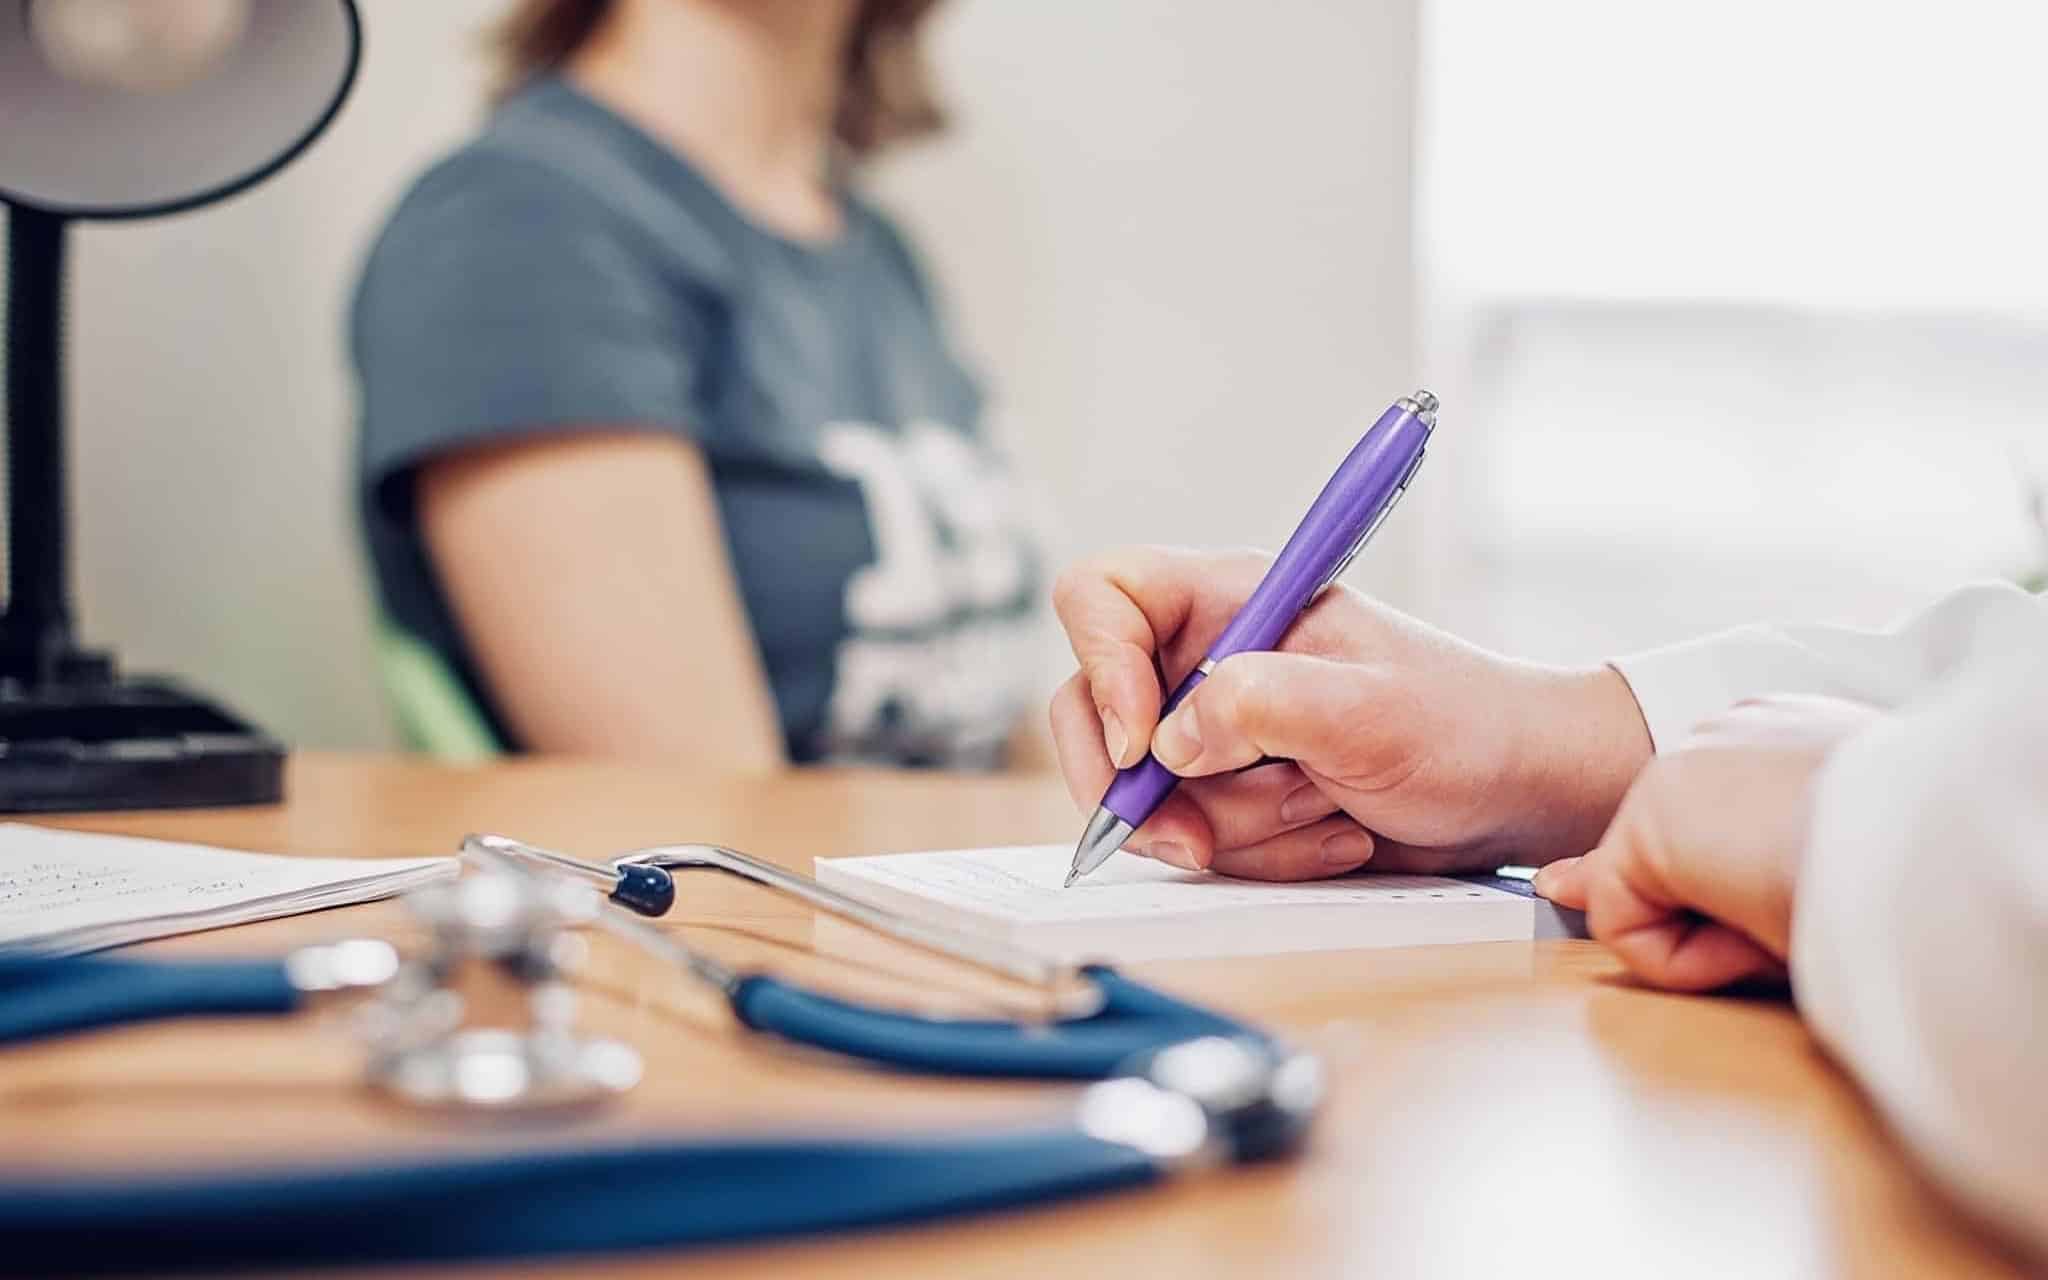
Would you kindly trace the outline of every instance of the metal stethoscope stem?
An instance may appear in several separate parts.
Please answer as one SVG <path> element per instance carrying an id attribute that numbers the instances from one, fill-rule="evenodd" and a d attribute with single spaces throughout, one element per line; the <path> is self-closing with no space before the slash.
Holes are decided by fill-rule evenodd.
<path id="1" fill-rule="evenodd" d="M 754 1031 L 880 1065 L 945 1075 L 1025 1078 L 1104 1079 L 1117 1073 L 1125 1062 L 1175 1043 L 1209 1036 L 1272 1045 L 1266 1037 L 1243 1023 L 1132 981 L 1101 965 L 1073 968 L 995 941 L 925 924 L 737 851 L 713 845 L 680 844 L 635 851 L 607 865 L 589 863 L 501 836 L 475 835 L 464 841 L 464 855 L 484 867 L 518 873 L 565 872 L 608 891 L 612 901 L 592 919 L 718 990 L 741 1023 Z M 737 970 L 706 955 L 672 932 L 658 930 L 628 912 L 657 915 L 674 902 L 673 869 L 711 869 L 797 899 L 931 951 L 1007 977 L 1023 979 L 1051 997 L 1043 1015 L 1016 1019 L 925 1016 L 842 999 L 770 974 Z"/>
<path id="2" fill-rule="evenodd" d="M 643 916 L 664 916 L 675 900 L 674 870 L 714 870 L 789 896 L 910 945 L 1071 998 L 1080 969 L 1002 942 L 925 922 L 843 893 L 765 860 L 726 847 L 706 844 L 675 844 L 636 850 L 601 865 L 497 835 L 471 835 L 464 840 L 464 853 L 541 864 L 599 885 L 613 901 Z M 606 927 L 662 954 L 717 985 L 723 985 L 713 972 L 732 972 L 657 930 L 620 927 L 631 922 L 616 922 Z"/>

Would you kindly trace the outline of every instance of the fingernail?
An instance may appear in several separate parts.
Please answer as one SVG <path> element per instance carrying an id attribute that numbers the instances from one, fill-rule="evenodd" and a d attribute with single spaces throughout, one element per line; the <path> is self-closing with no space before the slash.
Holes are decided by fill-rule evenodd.
<path id="1" fill-rule="evenodd" d="M 1550 897 L 1559 887 L 1558 882 L 1563 878 L 1566 868 L 1576 864 L 1580 859 L 1573 857 L 1559 860 L 1541 867 L 1531 879 L 1531 886 L 1540 895 Z"/>
<path id="2" fill-rule="evenodd" d="M 1321 816 L 1331 811 L 1331 806 L 1317 786 L 1312 783 L 1304 783 L 1284 797 L 1279 809 L 1279 816 L 1282 822 L 1294 823 Z"/>
<path id="3" fill-rule="evenodd" d="M 1324 865 L 1333 868 L 1358 866 L 1370 858 L 1373 846 L 1370 837 L 1361 831 L 1340 831 L 1326 838 L 1321 846 L 1321 858 Z"/>
<path id="4" fill-rule="evenodd" d="M 1169 715 L 1159 728 L 1152 743 L 1152 752 L 1159 761 L 1170 769 L 1179 769 L 1192 763 L 1201 753 L 1200 729 L 1193 704 L 1190 702 Z"/>
<path id="5" fill-rule="evenodd" d="M 1128 744 L 1127 734 L 1115 712 L 1103 706 L 1099 711 L 1102 722 L 1105 746 L 1112 764 L 1121 767 Z"/>
<path id="6" fill-rule="evenodd" d="M 1160 841 L 1150 845 L 1146 852 L 1152 858 L 1189 871 L 1197 871 L 1201 870 L 1190 848 L 1177 842 L 1169 841 Z"/>

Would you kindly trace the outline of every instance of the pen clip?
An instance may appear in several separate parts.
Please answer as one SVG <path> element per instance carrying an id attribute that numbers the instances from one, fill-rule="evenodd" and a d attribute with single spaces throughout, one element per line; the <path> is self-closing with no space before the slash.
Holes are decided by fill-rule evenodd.
<path id="1" fill-rule="evenodd" d="M 1395 508 L 1406 492 L 1427 453 L 1426 448 L 1418 452 L 1385 504 L 1321 581 L 1310 597 L 1312 602 L 1346 570 Z"/>

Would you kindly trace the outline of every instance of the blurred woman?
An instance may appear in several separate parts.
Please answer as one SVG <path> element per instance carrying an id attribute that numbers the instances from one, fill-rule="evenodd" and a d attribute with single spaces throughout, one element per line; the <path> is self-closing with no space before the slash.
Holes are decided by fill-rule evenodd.
<path id="1" fill-rule="evenodd" d="M 845 757 L 905 764 L 995 765 L 1024 709 L 1036 564 L 1006 471 L 979 433 L 981 394 L 949 344 L 913 255 L 891 223 L 849 186 L 859 160 L 938 127 L 915 42 L 932 0 L 524 0 L 501 33 L 508 90 L 481 133 L 414 184 L 373 249 L 356 297 L 352 341 L 362 387 L 361 498 L 375 573 L 389 620 L 442 655 L 508 745 L 533 750 L 656 756 L 746 770 Z"/>

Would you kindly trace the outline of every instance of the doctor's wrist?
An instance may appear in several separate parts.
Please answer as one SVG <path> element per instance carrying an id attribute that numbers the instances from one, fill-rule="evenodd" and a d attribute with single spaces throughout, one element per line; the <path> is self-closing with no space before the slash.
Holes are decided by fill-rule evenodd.
<path id="1" fill-rule="evenodd" d="M 1625 679 L 1610 666 L 1574 669 L 1546 669 L 1533 672 L 1529 696 L 1522 700 L 1514 793 L 1526 807 L 1525 826 L 1517 843 L 1517 859 L 1537 864 L 1585 853 L 1599 843 L 1629 788 L 1654 753 L 1646 721 Z"/>

